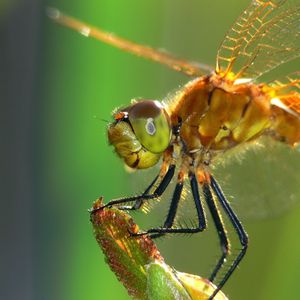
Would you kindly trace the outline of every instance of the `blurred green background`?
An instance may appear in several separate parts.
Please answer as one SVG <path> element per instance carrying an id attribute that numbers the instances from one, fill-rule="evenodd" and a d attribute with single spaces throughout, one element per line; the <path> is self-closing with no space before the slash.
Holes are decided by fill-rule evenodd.
<path id="1" fill-rule="evenodd" d="M 134 194 L 142 189 L 151 178 L 151 171 L 129 174 L 108 145 L 106 135 L 106 123 L 100 119 L 110 120 L 111 111 L 116 107 L 126 104 L 133 98 L 163 99 L 167 94 L 187 82 L 189 78 L 157 64 L 140 59 L 56 25 L 46 18 L 44 12 L 46 5 L 57 7 L 68 14 L 122 36 L 144 44 L 166 49 L 181 57 L 214 65 L 217 48 L 228 28 L 247 5 L 249 0 L 233 0 L 227 1 L 197 0 L 183 1 L 177 0 L 127 1 L 105 0 L 70 1 L 65 0 L 47 1 L 2 1 L 0 6 L 1 46 L 1 71 L 3 128 L 7 130 L 2 146 L 1 165 L 4 172 L 1 227 L 5 235 L 1 247 L 0 299 L 60 299 L 65 300 L 90 299 L 129 299 L 125 290 L 105 263 L 104 258 L 93 237 L 87 210 L 98 196 L 103 195 L 107 201 L 115 197 Z M 282 215 L 253 222 L 245 220 L 244 224 L 250 237 L 250 247 L 245 259 L 224 288 L 224 292 L 232 299 L 298 299 L 300 291 L 298 280 L 300 276 L 300 238 L 298 233 L 300 226 L 300 209 L 297 205 Z M 217 237 L 211 225 L 209 231 L 192 238 L 186 237 L 163 239 L 158 244 L 167 262 L 181 271 L 208 276 L 220 252 Z M 136 220 L 147 226 L 147 216 L 137 215 Z M 275 180 L 271 174 L 270 185 L 261 187 L 272 191 Z M 255 172 L 264 172 L 264 165 L 258 163 Z M 276 175 L 278 181 L 289 176 L 283 172 Z M 282 194 L 287 195 L 293 187 L 283 187 Z M 233 195 L 235 186 L 229 185 L 227 193 Z M 243 187 L 243 182 L 237 182 L 238 188 Z M 295 169 L 295 175 L 299 177 L 299 169 Z M 293 196 L 300 199 L 300 193 Z"/>

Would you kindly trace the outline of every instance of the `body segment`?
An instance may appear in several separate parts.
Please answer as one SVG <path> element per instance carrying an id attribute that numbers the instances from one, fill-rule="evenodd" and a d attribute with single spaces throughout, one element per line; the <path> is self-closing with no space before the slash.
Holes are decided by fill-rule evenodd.
<path id="1" fill-rule="evenodd" d="M 204 149 L 214 151 L 220 150 L 225 151 L 237 145 L 254 140 L 262 135 L 267 135 L 291 145 L 300 141 L 300 115 L 296 112 L 291 112 L 282 101 L 280 106 L 272 101 L 277 96 L 269 92 L 265 85 L 245 84 L 235 84 L 223 80 L 216 75 L 202 77 L 190 82 L 179 92 L 175 96 L 170 106 L 169 112 L 173 127 L 181 123 L 181 137 L 185 145 L 188 152 L 195 152 Z M 280 101 L 280 96 L 279 94 L 277 100 Z"/>

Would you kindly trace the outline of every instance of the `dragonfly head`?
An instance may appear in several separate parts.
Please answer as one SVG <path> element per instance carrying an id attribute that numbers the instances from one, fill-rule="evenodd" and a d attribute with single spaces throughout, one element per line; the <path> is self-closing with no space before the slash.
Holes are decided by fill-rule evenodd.
<path id="1" fill-rule="evenodd" d="M 109 125 L 108 132 L 108 138 L 110 143 L 114 146 L 117 153 L 130 168 L 143 169 L 148 168 L 156 164 L 159 160 L 162 154 L 170 144 L 171 136 L 171 128 L 169 116 L 163 106 L 159 101 L 147 100 L 142 100 L 134 103 L 123 109 L 119 110 L 113 114 L 114 122 Z"/>

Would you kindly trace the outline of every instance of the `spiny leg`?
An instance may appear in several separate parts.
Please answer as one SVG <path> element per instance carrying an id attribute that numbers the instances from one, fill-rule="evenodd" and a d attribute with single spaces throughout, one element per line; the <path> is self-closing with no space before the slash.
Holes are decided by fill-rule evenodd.
<path id="1" fill-rule="evenodd" d="M 203 207 L 201 201 L 198 186 L 198 182 L 194 173 L 190 173 L 189 175 L 192 194 L 196 209 L 197 213 L 198 221 L 198 225 L 199 231 L 201 231 L 205 230 L 207 226 L 206 222 L 206 218 L 205 216 Z"/>
<path id="2" fill-rule="evenodd" d="M 209 279 L 212 283 L 215 279 L 217 274 L 226 260 L 226 258 L 229 253 L 229 240 L 219 211 L 212 194 L 209 186 L 208 183 L 204 183 L 202 189 L 203 189 L 203 193 L 214 222 L 219 237 L 222 253 L 222 255 L 210 276 Z"/>
<path id="3" fill-rule="evenodd" d="M 222 288 L 241 261 L 245 254 L 248 246 L 248 237 L 241 223 L 236 215 L 232 209 L 229 203 L 225 197 L 220 187 L 217 182 L 211 174 L 210 176 L 210 185 L 215 195 L 219 201 L 230 220 L 235 230 L 238 235 L 242 248 L 236 258 L 233 262 L 223 278 L 214 292 L 209 299 L 212 300 L 221 288 Z"/>
<path id="4" fill-rule="evenodd" d="M 149 193 L 152 188 L 157 181 L 159 177 L 159 175 L 158 174 L 146 189 L 140 196 L 142 197 L 138 199 L 137 199 L 133 205 L 126 205 L 118 206 L 118 209 L 121 210 L 129 210 L 127 211 L 134 210 L 138 210 L 142 205 L 144 201 L 144 197 L 147 195 L 149 195 Z M 172 170 L 168 175 L 167 173 L 165 177 L 164 175 L 165 180 L 162 180 L 160 184 L 161 185 L 166 188 L 168 184 L 169 178 L 170 173 L 172 176 L 170 179 L 170 181 L 173 176 L 172 174 Z M 155 189 L 154 193 L 154 195 L 156 191 Z M 161 195 L 157 194 L 159 198 L 159 196 Z"/>
<path id="5" fill-rule="evenodd" d="M 109 202 L 105 205 L 92 211 L 91 213 L 95 213 L 97 211 L 106 207 L 110 207 L 121 204 L 135 201 L 135 204 L 131 206 L 124 206 L 118 207 L 119 209 L 124 210 L 135 210 L 140 208 L 143 203 L 144 200 L 149 200 L 154 199 L 161 196 L 171 181 L 174 175 L 175 169 L 175 165 L 170 165 L 167 172 L 166 173 L 161 181 L 158 186 L 152 194 L 148 194 L 151 189 L 156 182 L 158 178 L 158 176 L 156 176 L 156 177 L 147 188 L 144 193 L 140 195 L 113 200 Z"/>
<path id="6" fill-rule="evenodd" d="M 183 187 L 183 182 L 178 182 L 176 185 L 172 198 L 170 206 L 166 220 L 163 226 L 159 228 L 152 228 L 142 232 L 131 234 L 134 236 L 139 236 L 147 234 L 151 234 L 151 238 L 156 238 L 161 236 L 166 233 L 170 233 L 170 230 L 176 230 L 170 228 L 173 224 L 176 214 Z"/>
<path id="7" fill-rule="evenodd" d="M 149 193 L 151 189 L 157 181 L 160 175 L 156 176 L 156 177 L 140 197 L 136 200 L 135 201 L 134 205 L 130 206 L 123 206 L 117 207 L 121 210 L 136 210 L 140 208 L 144 202 L 145 200 L 149 200 L 157 198 L 161 196 L 164 192 L 170 183 L 174 175 L 175 169 L 175 165 L 171 165 L 161 181 L 158 186 L 153 193 Z"/>
<path id="8" fill-rule="evenodd" d="M 198 226 L 193 228 L 172 228 L 175 218 L 182 191 L 184 185 L 182 180 L 179 180 L 175 188 L 172 198 L 171 203 L 167 217 L 165 222 L 163 226 L 159 228 L 152 228 L 144 232 L 133 234 L 136 236 L 147 234 L 151 234 L 151 238 L 156 238 L 161 236 L 167 233 L 196 233 L 202 231 L 206 228 L 206 220 L 204 212 L 200 198 L 197 181 L 194 173 L 190 173 L 189 178 L 190 176 L 190 183 L 193 197 L 197 213 L 198 221 Z"/>

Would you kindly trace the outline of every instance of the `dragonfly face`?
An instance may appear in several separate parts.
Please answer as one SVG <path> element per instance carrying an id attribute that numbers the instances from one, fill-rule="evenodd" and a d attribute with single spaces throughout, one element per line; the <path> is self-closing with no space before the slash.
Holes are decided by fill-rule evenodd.
<path id="1" fill-rule="evenodd" d="M 116 121 L 109 125 L 108 132 L 108 138 L 110 143 L 114 146 L 117 153 L 130 168 L 143 169 L 151 167 L 157 163 L 163 153 L 170 144 L 171 134 L 171 126 L 169 116 L 161 103 L 157 101 L 144 100 L 142 101 L 136 102 L 125 108 L 117 112 L 113 116 Z"/>

